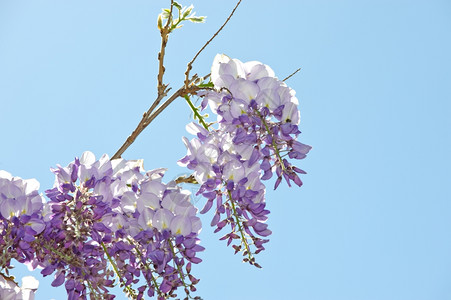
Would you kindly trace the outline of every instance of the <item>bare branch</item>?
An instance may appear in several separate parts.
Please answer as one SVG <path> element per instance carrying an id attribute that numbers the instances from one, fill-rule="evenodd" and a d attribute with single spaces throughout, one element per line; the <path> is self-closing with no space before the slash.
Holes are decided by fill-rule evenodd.
<path id="1" fill-rule="evenodd" d="M 148 123 L 150 124 L 164 109 L 176 99 L 179 97 L 183 97 L 188 94 L 194 94 L 196 91 L 202 89 L 194 85 L 191 85 L 188 89 L 184 86 L 182 87 L 170 97 L 154 112 L 148 117 Z M 193 82 L 198 78 L 197 74 L 195 74 L 189 81 L 189 85 Z"/>
<path id="2" fill-rule="evenodd" d="M 163 96 L 159 95 L 152 105 L 143 115 L 141 120 L 135 129 L 132 133 L 126 140 L 116 153 L 112 156 L 111 160 L 120 158 L 125 151 L 132 145 L 135 140 L 144 129 L 170 104 L 176 99 L 185 95 L 194 93 L 201 88 L 199 88 L 195 85 L 191 85 L 187 90 L 184 85 L 180 88 L 173 94 L 156 110 L 152 113 L 154 105 L 157 101 L 160 102 Z M 197 75 L 194 75 L 189 82 L 190 84 L 198 79 Z"/>
<path id="3" fill-rule="evenodd" d="M 112 156 L 111 160 L 120 158 L 125 151 L 131 146 L 139 135 L 153 120 L 177 98 L 190 94 L 195 94 L 200 88 L 192 83 L 199 79 L 196 73 L 190 80 L 189 77 L 189 73 L 195 60 L 205 48 L 219 33 L 225 26 L 231 18 L 242 0 L 239 0 L 235 7 L 225 22 L 220 28 L 206 43 L 197 53 L 193 59 L 188 64 L 184 85 L 173 94 L 162 104 L 157 108 L 163 98 L 165 98 L 170 90 L 167 84 L 162 83 L 165 70 L 164 63 L 165 50 L 168 42 L 168 37 L 171 32 L 173 7 L 175 2 L 171 0 L 171 7 L 167 22 L 164 27 L 159 25 L 162 40 L 160 51 L 158 54 L 159 70 L 157 78 L 158 82 L 158 94 L 155 100 L 147 111 L 143 115 L 141 120 L 133 132 L 126 140 L 116 153 Z"/>
<path id="4" fill-rule="evenodd" d="M 171 30 L 170 28 L 172 25 L 173 1 L 171 0 L 171 4 L 170 11 L 167 21 L 164 27 L 160 28 L 161 40 L 161 46 L 159 54 L 158 52 L 159 69 L 157 77 L 158 84 L 157 88 L 158 96 L 152 105 L 148 110 L 149 114 L 157 107 L 161 100 L 166 96 L 169 91 L 168 86 L 163 83 L 163 78 L 165 71 L 164 62 L 165 50 Z"/>
<path id="5" fill-rule="evenodd" d="M 166 86 L 163 83 L 163 77 L 165 70 L 164 63 L 165 49 L 168 41 L 169 35 L 169 31 L 168 33 L 167 27 L 163 27 L 161 31 L 161 48 L 159 53 L 158 54 L 159 66 L 159 70 L 157 78 L 158 82 L 158 92 L 159 94 L 163 93 L 164 90 Z"/>
<path id="6" fill-rule="evenodd" d="M 302 69 L 300 68 L 299 68 L 291 74 L 289 76 L 282 80 L 283 81 L 285 82 L 287 80 L 297 73 Z"/>
<path id="7" fill-rule="evenodd" d="M 220 32 L 226 25 L 234 14 L 236 10 L 240 4 L 242 0 L 239 0 L 238 2 L 224 23 L 218 30 L 203 46 L 196 54 L 192 60 L 188 63 L 186 72 L 185 73 L 185 86 L 187 89 L 189 82 L 189 75 L 191 68 L 192 70 L 192 65 L 197 58 L 200 54 L 207 46 Z"/>

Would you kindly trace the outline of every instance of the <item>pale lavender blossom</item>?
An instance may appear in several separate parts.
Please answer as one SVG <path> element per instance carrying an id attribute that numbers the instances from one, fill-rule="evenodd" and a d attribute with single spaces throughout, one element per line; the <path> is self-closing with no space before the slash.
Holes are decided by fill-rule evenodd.
<path id="1" fill-rule="evenodd" d="M 39 187 L 39 182 L 34 179 L 25 180 L 18 177 L 14 177 L 6 171 L 0 170 L 0 216 L 9 220 L 13 217 L 18 217 L 22 215 L 32 215 L 39 212 L 42 208 L 44 200 L 38 191 Z"/>
<path id="2" fill-rule="evenodd" d="M 57 252 L 44 247 L 35 260 L 34 266 L 42 266 L 44 276 L 54 274 L 53 286 L 65 285 L 69 299 L 86 299 L 88 291 L 108 300 L 114 296 L 108 290 L 116 283 L 114 277 L 118 276 L 122 285 L 130 287 L 140 282 L 136 291 L 127 291 L 139 298 L 146 292 L 150 296 L 157 293 L 161 297 L 170 297 L 180 286 L 190 286 L 193 290 L 197 281 L 186 282 L 187 274 L 183 275 L 173 267 L 173 263 L 182 268 L 186 261 L 196 263 L 202 261 L 195 255 L 204 248 L 198 245 L 198 234 L 201 228 L 200 219 L 196 216 L 197 210 L 190 201 L 190 193 L 181 189 L 174 182 L 162 183 L 165 169 L 158 169 L 145 172 L 141 161 L 111 160 L 105 154 L 98 161 L 91 152 L 84 152 L 80 159 L 77 158 L 66 167 L 59 166 L 52 171 L 56 174 L 55 187 L 45 192 L 50 200 L 46 206 L 46 228 L 41 238 L 43 243 L 54 249 L 72 249 L 61 256 Z M 108 267 L 112 262 L 116 265 L 117 275 Z M 103 252 L 106 248 L 108 252 L 108 256 Z M 89 288 L 85 282 L 90 282 Z"/>
<path id="3" fill-rule="evenodd" d="M 211 225 L 216 227 L 217 232 L 228 226 L 231 231 L 221 238 L 229 245 L 236 239 L 240 243 L 232 245 L 236 251 L 242 251 L 249 263 L 257 265 L 250 254 L 250 246 L 254 247 L 256 254 L 264 249 L 263 244 L 269 240 L 260 238 L 271 234 L 266 222 L 269 211 L 265 209 L 265 186 L 262 181 L 270 179 L 276 173 L 275 189 L 284 178 L 289 186 L 291 181 L 300 186 L 302 182 L 298 175 L 306 172 L 292 165 L 287 159 L 304 159 L 311 147 L 296 141 L 300 133 L 298 126 L 300 120 L 298 107 L 299 103 L 294 91 L 276 77 L 272 69 L 268 66 L 255 61 L 245 63 L 219 53 L 214 59 L 211 71 L 211 81 L 215 88 L 199 92 L 198 95 L 203 98 L 201 109 L 208 107 L 217 115 L 217 126 L 209 126 L 208 131 L 198 125 L 188 124 L 187 131 L 197 136 L 191 140 L 183 139 L 188 150 L 187 155 L 180 160 L 179 164 L 193 170 L 193 176 L 201 186 L 198 193 L 208 199 L 201 213 L 205 213 L 211 209 L 215 210 Z"/>

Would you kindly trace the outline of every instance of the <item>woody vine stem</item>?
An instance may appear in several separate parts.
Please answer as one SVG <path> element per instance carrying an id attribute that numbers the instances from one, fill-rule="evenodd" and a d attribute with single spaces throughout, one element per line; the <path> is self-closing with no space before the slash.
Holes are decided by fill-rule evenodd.
<path id="1" fill-rule="evenodd" d="M 157 88 L 158 93 L 156 98 L 150 108 L 144 113 L 140 122 L 132 133 L 123 144 L 111 158 L 111 160 L 121 158 L 122 154 L 131 146 L 142 131 L 170 104 L 179 97 L 183 97 L 191 95 L 195 95 L 198 90 L 203 89 L 195 85 L 195 83 L 200 82 L 207 77 L 199 78 L 197 74 L 194 74 L 190 79 L 189 75 L 193 64 L 199 55 L 222 30 L 230 20 L 240 4 L 242 0 L 239 0 L 225 22 L 201 48 L 187 65 L 184 86 L 181 87 L 174 93 L 154 112 L 155 108 L 160 104 L 161 100 L 165 98 L 170 90 L 169 85 L 163 83 L 163 78 L 165 70 L 164 63 L 165 51 L 170 33 L 177 27 L 180 22 L 181 18 L 178 19 L 178 23 L 174 24 L 173 21 L 173 17 L 174 5 L 178 8 L 180 13 L 181 6 L 179 8 L 177 3 L 171 0 L 171 4 L 168 17 L 164 26 L 162 26 L 162 20 L 158 18 L 158 26 L 161 36 L 161 46 L 160 51 L 158 54 L 159 68 L 157 78 L 158 83 Z"/>

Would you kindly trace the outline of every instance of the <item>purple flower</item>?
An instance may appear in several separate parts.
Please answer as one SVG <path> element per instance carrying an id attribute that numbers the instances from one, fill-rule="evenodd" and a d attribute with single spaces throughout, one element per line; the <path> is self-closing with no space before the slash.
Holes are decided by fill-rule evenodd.
<path id="1" fill-rule="evenodd" d="M 146 173 L 142 167 L 142 161 L 110 160 L 105 154 L 98 161 L 91 152 L 84 152 L 80 159 L 76 159 L 65 167 L 59 167 L 53 170 L 56 176 L 54 188 L 45 192 L 51 200 L 44 207 L 45 215 L 42 224 L 35 220 L 32 215 L 22 222 L 27 222 L 32 233 L 42 230 L 35 242 L 25 229 L 23 242 L 20 247 L 26 249 L 31 246 L 30 242 L 43 245 L 33 262 L 34 266 L 43 266 L 42 274 L 46 276 L 56 273 L 52 286 L 65 285 L 69 299 L 86 299 L 88 290 L 103 299 L 113 299 L 108 289 L 118 283 L 113 279 L 118 276 L 120 284 L 128 286 L 128 292 L 141 298 L 147 288 L 149 294 L 156 294 L 166 298 L 173 294 L 178 288 L 187 286 L 195 290 L 194 283 L 184 282 L 188 275 L 176 271 L 172 265 L 175 260 L 182 268 L 186 259 L 195 263 L 201 262 L 196 256 L 202 247 L 187 249 L 182 242 L 186 237 L 198 241 L 197 236 L 201 229 L 200 219 L 196 216 L 197 210 L 190 201 L 190 193 L 181 189 L 173 181 L 167 184 L 163 183 L 164 169 L 151 170 Z M 141 281 L 146 283 L 136 291 L 130 286 Z M 112 270 L 109 265 L 116 266 Z"/>
<path id="2" fill-rule="evenodd" d="M 302 182 L 297 174 L 306 173 L 290 163 L 286 157 L 293 159 L 303 159 L 311 147 L 296 141 L 300 132 L 298 127 L 299 121 L 298 100 L 295 96 L 295 92 L 283 82 L 276 78 L 271 68 L 259 62 L 254 61 L 245 63 L 219 54 L 214 58 L 210 78 L 216 90 L 201 91 L 199 95 L 203 97 L 202 108 L 208 104 L 217 117 L 217 127 L 210 126 L 209 131 L 195 124 L 187 125 L 188 131 L 198 137 L 189 141 L 184 137 L 184 142 L 188 150 L 186 156 L 180 160 L 179 164 L 193 170 L 193 175 L 201 186 L 198 193 L 203 195 L 208 199 L 201 213 L 205 213 L 211 209 L 215 199 L 217 204 L 211 225 L 216 227 L 215 232 L 221 231 L 225 228 L 229 228 L 229 232 L 220 239 L 227 240 L 228 245 L 234 242 L 233 248 L 237 251 L 242 251 L 246 261 L 256 265 L 251 253 L 253 246 L 255 254 L 262 251 L 267 240 L 259 237 L 266 237 L 271 234 L 266 222 L 269 211 L 265 209 L 265 186 L 261 181 L 270 179 L 275 172 L 277 176 L 275 183 L 276 189 L 284 178 L 290 187 L 291 181 L 300 186 Z"/>
<path id="3" fill-rule="evenodd" d="M 43 206 L 43 197 L 38 193 L 39 183 L 34 179 L 24 180 L 18 177 L 14 177 L 6 171 L 0 170 L 0 217 L 7 219 L 11 219 L 12 216 L 29 215 L 40 212 Z"/>

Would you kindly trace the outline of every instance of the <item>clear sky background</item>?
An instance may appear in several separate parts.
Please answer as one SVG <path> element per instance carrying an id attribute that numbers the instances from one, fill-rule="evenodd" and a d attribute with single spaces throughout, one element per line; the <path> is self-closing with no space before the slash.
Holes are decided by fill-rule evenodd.
<path id="1" fill-rule="evenodd" d="M 265 252 L 256 256 L 263 269 L 257 269 L 243 263 L 209 226 L 210 214 L 204 220 L 201 244 L 208 249 L 200 255 L 205 261 L 192 270 L 200 279 L 198 294 L 207 300 L 251 299 L 368 300 L 451 300 L 451 157 L 451 2 L 445 0 L 413 1 L 268 1 L 245 0 L 223 32 L 197 59 L 193 72 L 208 74 L 215 53 L 223 53 L 243 61 L 257 60 L 271 66 L 282 79 L 301 66 L 301 71 L 286 83 L 295 90 L 300 101 L 302 140 L 314 148 L 300 166 L 307 171 L 302 188 L 288 188 L 284 183 L 275 193 L 268 187 L 267 200 L 271 214 L 268 222 L 273 234 Z M 54 183 L 49 168 L 58 164 L 65 165 L 86 150 L 92 150 L 98 157 L 104 153 L 113 154 L 135 127 L 156 96 L 157 57 L 160 41 L 155 21 L 162 7 L 168 7 L 169 1 L 119 1 L 115 0 L 77 1 L 26 1 L 0 0 L 0 168 L 23 178 L 38 178 L 42 192 Z M 146 168 L 168 167 L 168 180 L 186 171 L 175 163 L 187 152 L 181 140 L 191 116 L 186 103 L 180 99 L 151 124 L 123 156 L 128 159 L 144 158 Z M 165 81 L 176 90 L 181 85 L 186 64 L 224 21 L 234 5 L 235 1 L 192 0 L 198 15 L 208 15 L 206 24 L 187 24 L 171 36 L 167 48 Z M 35 272 L 41 283 L 36 300 L 66 299 L 65 288 L 50 288 L 51 278 L 43 279 Z M 20 277 L 29 273 L 19 265 L 14 274 Z M 201 208 L 204 199 L 195 199 Z"/>

